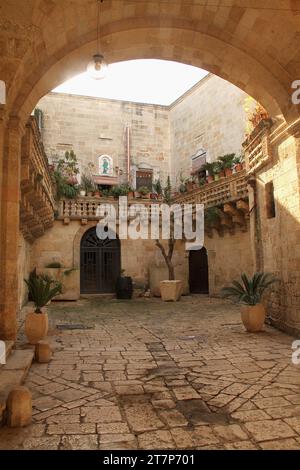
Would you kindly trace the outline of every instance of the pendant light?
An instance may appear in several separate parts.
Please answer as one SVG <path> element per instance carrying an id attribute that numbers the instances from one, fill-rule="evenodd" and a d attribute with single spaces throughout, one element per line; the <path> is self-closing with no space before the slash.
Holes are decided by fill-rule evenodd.
<path id="1" fill-rule="evenodd" d="M 104 0 L 97 0 L 97 9 L 98 7 L 97 14 L 97 53 L 93 57 L 92 61 L 90 61 L 87 67 L 87 72 L 92 79 L 99 80 L 105 77 L 107 70 L 107 64 L 104 59 L 104 56 L 100 52 L 100 7 Z"/>

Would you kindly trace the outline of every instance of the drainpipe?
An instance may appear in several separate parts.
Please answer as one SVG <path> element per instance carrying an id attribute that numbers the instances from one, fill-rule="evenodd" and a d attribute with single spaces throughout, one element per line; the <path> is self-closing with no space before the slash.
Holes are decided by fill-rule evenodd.
<path id="1" fill-rule="evenodd" d="M 128 125 L 126 128 L 126 149 L 127 167 L 127 178 L 129 184 L 130 182 L 130 128 Z"/>

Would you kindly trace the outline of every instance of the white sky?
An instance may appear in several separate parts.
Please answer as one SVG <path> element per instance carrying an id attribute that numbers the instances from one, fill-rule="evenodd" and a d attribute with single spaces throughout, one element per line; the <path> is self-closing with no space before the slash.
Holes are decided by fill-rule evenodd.
<path id="1" fill-rule="evenodd" d="M 95 80 L 91 78 L 85 73 L 79 75 L 66 82 L 52 91 L 56 92 L 121 100 L 146 103 L 169 105 L 183 94 L 205 76 L 209 73 L 198 68 L 180 63 L 169 61 L 146 59 L 148 60 L 135 60 L 110 64 L 108 68 L 106 77 L 101 80 Z"/>

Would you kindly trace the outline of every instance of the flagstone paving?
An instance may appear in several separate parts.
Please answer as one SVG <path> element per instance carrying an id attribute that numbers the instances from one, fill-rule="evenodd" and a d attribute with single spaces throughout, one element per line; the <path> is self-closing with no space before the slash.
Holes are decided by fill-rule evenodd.
<path id="1" fill-rule="evenodd" d="M 240 323 L 239 308 L 223 301 L 202 296 L 190 296 L 177 303 L 163 303 L 158 299 L 140 299 L 125 301 L 93 299 L 67 303 L 52 303 L 48 310 L 51 326 L 49 339 L 54 350 L 53 359 L 49 364 L 33 364 L 26 382 L 33 395 L 33 424 L 22 429 L 0 428 L 0 449 L 236 449 L 300 449 L 300 367 L 292 364 L 291 359 L 293 338 L 266 325 L 265 332 L 254 334 L 246 333 Z M 58 324 L 82 324 L 88 329 L 56 330 Z"/>

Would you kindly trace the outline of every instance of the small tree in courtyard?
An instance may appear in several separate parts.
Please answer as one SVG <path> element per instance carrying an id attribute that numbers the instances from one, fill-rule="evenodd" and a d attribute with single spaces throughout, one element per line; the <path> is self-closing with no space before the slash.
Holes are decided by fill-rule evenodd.
<path id="1" fill-rule="evenodd" d="M 174 266 L 172 262 L 172 259 L 176 242 L 174 235 L 174 214 L 173 211 L 170 215 L 171 219 L 170 220 L 170 236 L 168 240 L 168 248 L 166 249 L 164 245 L 161 243 L 159 239 L 156 239 L 156 245 L 160 250 L 165 261 L 166 265 L 168 269 L 168 274 L 169 280 L 175 280 L 175 273 Z M 166 186 L 163 190 L 163 202 L 171 207 L 172 201 L 172 189 L 169 175 L 168 177 Z"/>

